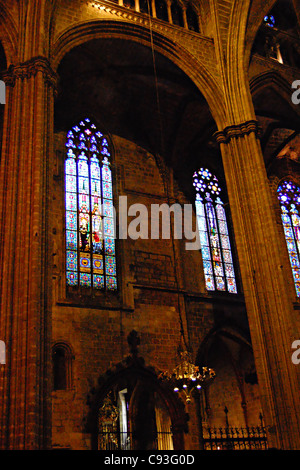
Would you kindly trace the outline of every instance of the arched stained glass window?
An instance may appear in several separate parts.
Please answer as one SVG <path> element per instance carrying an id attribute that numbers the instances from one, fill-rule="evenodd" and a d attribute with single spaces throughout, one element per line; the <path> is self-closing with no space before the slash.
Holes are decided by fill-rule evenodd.
<path id="1" fill-rule="evenodd" d="M 89 119 L 85 119 L 75 126 L 68 132 L 66 141 L 67 155 L 65 162 L 65 190 L 66 212 L 66 275 L 67 285 L 102 290 L 116 290 L 117 286 L 113 199 L 112 182 L 112 176 L 110 166 L 110 148 L 106 138 Z"/>
<path id="2" fill-rule="evenodd" d="M 231 293 L 237 293 L 237 289 L 229 236 L 225 211 L 223 203 L 220 197 L 221 190 L 216 177 L 207 169 L 202 168 L 193 174 L 193 182 L 196 192 L 196 212 L 201 246 L 201 250 L 204 267 L 205 282 L 207 290 L 212 291 L 223 291 Z"/>
<path id="3" fill-rule="evenodd" d="M 279 185 L 278 190 L 277 190 L 281 208 L 281 216 L 286 240 L 295 286 L 297 296 L 300 297 L 300 218 L 299 214 L 300 200 L 300 188 L 290 181 L 286 181 Z"/>

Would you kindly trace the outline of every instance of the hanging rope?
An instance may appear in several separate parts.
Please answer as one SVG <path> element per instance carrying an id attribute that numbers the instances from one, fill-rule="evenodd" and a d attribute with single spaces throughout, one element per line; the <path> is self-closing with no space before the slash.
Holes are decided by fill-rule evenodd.
<path id="1" fill-rule="evenodd" d="M 168 174 L 165 163 L 163 160 L 165 154 L 165 150 L 163 132 L 161 109 L 159 97 L 158 82 L 156 62 L 155 55 L 153 35 L 153 30 L 151 13 L 149 0 L 147 0 L 150 38 L 152 55 L 153 66 L 155 86 L 158 117 L 159 126 L 160 144 L 162 158 L 155 154 L 156 163 L 162 175 L 165 192 L 167 197 L 168 205 L 170 208 L 170 200 L 169 179 Z M 181 311 L 180 299 L 179 292 L 179 285 L 177 273 L 177 260 L 172 223 L 170 223 L 170 232 L 172 247 L 173 255 L 175 263 L 174 275 L 177 292 L 177 301 L 179 318 L 180 328 L 180 341 L 183 340 L 186 350 L 190 352 L 190 348 L 187 342 L 185 336 Z"/>

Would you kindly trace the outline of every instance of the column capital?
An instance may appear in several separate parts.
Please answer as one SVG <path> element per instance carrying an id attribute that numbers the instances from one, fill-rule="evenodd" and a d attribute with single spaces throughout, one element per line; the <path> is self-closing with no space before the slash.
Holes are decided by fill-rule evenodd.
<path id="1" fill-rule="evenodd" d="M 12 64 L 7 70 L 1 73 L 1 77 L 4 81 L 7 86 L 14 86 L 17 79 L 24 80 L 36 75 L 38 72 L 42 72 L 44 78 L 46 82 L 56 90 L 58 82 L 58 75 L 52 68 L 49 61 L 46 57 L 41 56 L 37 56 L 30 59 L 30 60 L 20 63 L 16 65 Z"/>
<path id="2" fill-rule="evenodd" d="M 237 138 L 242 137 L 249 134 L 253 132 L 259 137 L 260 131 L 259 124 L 258 126 L 258 121 L 254 120 L 250 120 L 243 123 L 238 124 L 225 127 L 223 131 L 218 131 L 214 133 L 214 137 L 219 144 L 223 143 L 227 143 L 233 138 Z"/>

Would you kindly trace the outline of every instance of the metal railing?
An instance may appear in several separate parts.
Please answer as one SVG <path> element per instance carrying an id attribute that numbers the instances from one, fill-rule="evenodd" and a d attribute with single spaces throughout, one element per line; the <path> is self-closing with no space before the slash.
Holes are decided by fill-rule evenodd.
<path id="1" fill-rule="evenodd" d="M 136 438 L 134 437 L 132 432 L 122 432 L 116 431 L 105 430 L 99 431 L 98 438 L 98 450 L 136 450 Z M 151 447 L 151 450 L 170 450 L 172 441 L 172 432 L 157 432 L 151 441 L 152 442 L 147 444 Z"/>
<path id="2" fill-rule="evenodd" d="M 202 441 L 204 450 L 264 450 L 268 449 L 266 433 L 265 428 L 261 426 L 255 427 L 246 427 L 242 428 L 234 427 L 209 427 L 204 429 L 203 437 Z M 112 451 L 117 450 L 135 450 L 139 448 L 138 437 L 131 432 L 122 432 L 114 430 L 109 430 L 107 428 L 98 432 L 98 450 Z M 147 447 L 152 450 L 170 450 L 173 448 L 171 432 L 157 432 L 153 438 L 148 440 Z"/>
<path id="3" fill-rule="evenodd" d="M 256 426 L 258 427 L 247 427 L 243 428 L 231 427 L 221 428 L 223 427 L 215 428 L 210 427 L 205 429 L 203 439 L 204 450 L 264 450 L 268 448 L 267 441 L 266 432 L 264 427 Z"/>

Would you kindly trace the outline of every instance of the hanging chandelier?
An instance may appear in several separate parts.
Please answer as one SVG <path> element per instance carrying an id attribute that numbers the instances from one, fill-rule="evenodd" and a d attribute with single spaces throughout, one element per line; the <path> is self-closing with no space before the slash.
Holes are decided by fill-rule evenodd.
<path id="1" fill-rule="evenodd" d="M 178 358 L 176 367 L 174 368 L 172 372 L 165 371 L 160 374 L 160 378 L 168 381 L 172 385 L 174 392 L 182 394 L 185 398 L 186 403 L 191 402 L 191 395 L 194 390 L 200 390 L 203 385 L 209 385 L 215 376 L 215 372 L 213 369 L 206 367 L 201 368 L 193 364 L 190 353 L 186 350 L 182 350 L 178 349 Z"/>

